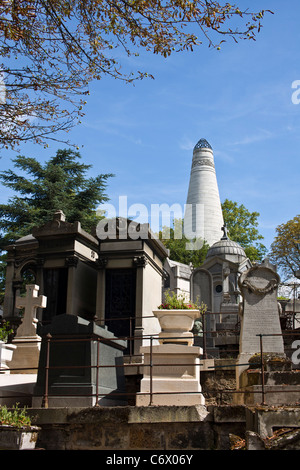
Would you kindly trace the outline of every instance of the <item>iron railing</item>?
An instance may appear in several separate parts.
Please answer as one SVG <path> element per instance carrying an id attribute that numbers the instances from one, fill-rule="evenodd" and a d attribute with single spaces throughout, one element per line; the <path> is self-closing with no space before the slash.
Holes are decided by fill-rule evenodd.
<path id="1" fill-rule="evenodd" d="M 118 340 L 121 338 L 103 339 L 95 336 L 80 338 L 57 338 L 47 335 L 45 339 L 46 345 L 45 382 L 42 404 L 42 407 L 47 408 L 49 405 L 49 397 L 62 396 L 58 395 L 49 394 L 49 374 L 52 369 L 78 369 L 97 368 L 95 394 L 82 395 L 76 394 L 64 394 L 63 397 L 95 397 L 96 406 L 98 404 L 100 397 L 104 397 L 109 394 L 99 393 L 99 368 L 114 368 L 123 367 L 126 375 L 126 368 L 141 366 L 142 368 L 149 367 L 150 388 L 148 392 L 137 392 L 140 394 L 149 395 L 149 405 L 153 405 L 153 397 L 157 394 L 191 394 L 200 393 L 195 391 L 172 392 L 168 391 L 164 392 L 160 391 L 156 392 L 153 391 L 153 371 L 155 367 L 168 367 L 191 366 L 191 364 L 176 363 L 175 362 L 154 364 L 153 359 L 153 349 L 154 341 L 157 341 L 159 335 L 143 335 L 139 337 L 127 337 L 128 340 L 149 340 L 149 363 L 141 362 L 134 362 L 134 356 L 141 358 L 141 355 L 133 355 L 128 358 L 130 362 L 123 362 L 123 364 L 100 364 L 100 359 L 99 348 L 101 341 L 106 342 Z M 77 341 L 97 341 L 97 359 L 95 365 L 64 365 L 54 366 L 50 364 L 51 346 L 54 342 L 73 342 Z M 290 335 L 299 336 L 300 332 L 291 331 L 280 334 L 259 334 L 260 344 L 260 361 L 255 364 L 251 363 L 252 368 L 255 365 L 261 374 L 261 405 L 266 404 L 266 395 L 270 393 L 275 393 L 298 392 L 298 390 L 286 386 L 284 390 L 271 391 L 266 389 L 265 380 L 265 368 L 264 359 L 263 338 L 269 336 L 283 336 Z M 209 390 L 210 395 L 214 392 L 220 397 L 220 403 L 222 403 L 224 394 L 232 394 L 245 393 L 244 391 L 232 389 Z M 242 364 L 234 364 L 227 362 L 229 364 L 217 365 L 207 368 L 214 370 L 231 367 L 250 366 L 249 362 Z M 123 397 L 135 396 L 136 392 L 131 392 L 123 391 L 121 392 L 109 393 L 110 397 L 114 396 Z M 33 366 L 26 368 L 22 368 L 0 369 L 0 372 L 11 372 L 22 371 L 23 373 L 27 370 L 34 370 Z M 1 395 L 0 399 L 9 398 L 17 398 L 16 394 L 12 395 Z M 197 364 L 192 364 L 193 367 L 199 367 L 203 366 L 203 361 Z M 22 394 L 23 399 L 26 395 Z M 177 336 L 172 339 L 177 339 Z M 168 338 L 169 341 L 173 338 Z"/>

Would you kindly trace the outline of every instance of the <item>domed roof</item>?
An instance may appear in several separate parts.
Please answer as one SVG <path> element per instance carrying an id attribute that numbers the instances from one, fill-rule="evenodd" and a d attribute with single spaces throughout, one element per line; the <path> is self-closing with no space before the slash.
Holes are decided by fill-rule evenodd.
<path id="1" fill-rule="evenodd" d="M 197 143 L 194 148 L 194 150 L 196 149 L 207 148 L 212 150 L 212 147 L 211 146 L 206 139 L 202 138 L 197 142 Z"/>
<path id="2" fill-rule="evenodd" d="M 239 256 L 244 258 L 248 258 L 247 257 L 244 250 L 237 242 L 230 240 L 228 236 L 227 231 L 226 225 L 221 229 L 224 231 L 224 235 L 221 240 L 213 244 L 208 250 L 206 258 L 209 258 L 215 256 L 223 257 L 230 256 Z"/>
<path id="3" fill-rule="evenodd" d="M 212 245 L 208 250 L 206 258 L 216 256 L 237 255 L 247 258 L 245 252 L 241 246 L 237 243 L 229 239 L 226 240 L 221 240 Z"/>

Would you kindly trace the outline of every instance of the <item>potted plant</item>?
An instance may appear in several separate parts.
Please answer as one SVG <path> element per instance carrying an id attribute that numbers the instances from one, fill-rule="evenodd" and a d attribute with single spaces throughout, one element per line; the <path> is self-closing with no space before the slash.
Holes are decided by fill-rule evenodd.
<path id="1" fill-rule="evenodd" d="M 0 329 L 0 374 L 3 373 L 10 373 L 9 368 L 7 364 L 9 362 L 12 360 L 13 353 L 16 348 L 16 345 L 10 344 L 7 343 L 8 337 L 13 333 L 13 329 L 11 328 L 9 323 L 8 321 L 4 321 L 1 326 Z"/>
<path id="2" fill-rule="evenodd" d="M 200 318 L 202 314 L 206 311 L 206 306 L 203 302 L 199 305 L 187 300 L 183 294 L 177 295 L 168 291 L 165 294 L 165 300 L 153 313 L 157 318 L 160 324 L 161 332 L 159 335 L 159 343 L 176 343 L 192 345 L 193 339 L 193 335 L 192 330 L 195 320 Z"/>
<path id="3" fill-rule="evenodd" d="M 13 450 L 35 449 L 39 428 L 31 425 L 31 418 L 27 414 L 26 407 L 20 409 L 17 403 L 12 409 L 8 409 L 5 405 L 0 406 L 0 449 Z"/>

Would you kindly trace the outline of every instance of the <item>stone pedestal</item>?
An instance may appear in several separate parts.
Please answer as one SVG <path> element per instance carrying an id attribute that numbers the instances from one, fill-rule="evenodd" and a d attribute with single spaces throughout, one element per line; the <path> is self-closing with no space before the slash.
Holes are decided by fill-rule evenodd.
<path id="1" fill-rule="evenodd" d="M 161 405 L 178 405 L 185 406 L 192 405 L 205 405 L 205 400 L 201 392 L 200 379 L 200 359 L 201 349 L 197 347 L 174 344 L 162 344 L 151 347 L 142 347 L 141 352 L 144 356 L 144 375 L 141 384 L 140 393 L 137 394 L 136 406 Z"/>
<path id="2" fill-rule="evenodd" d="M 0 341 L 0 374 L 9 374 L 10 372 L 10 363 L 12 359 L 14 351 L 15 351 L 16 347 L 15 345 L 5 343 L 2 341 Z"/>
<path id="3" fill-rule="evenodd" d="M 41 338 L 36 333 L 37 322 L 36 315 L 37 308 L 45 308 L 47 303 L 47 298 L 42 295 L 38 295 L 39 290 L 39 286 L 32 284 L 28 284 L 26 287 L 26 297 L 16 297 L 16 308 L 20 309 L 24 307 L 24 314 L 22 322 L 18 328 L 16 336 L 12 342 L 16 347 L 10 366 L 11 369 L 17 369 L 11 371 L 12 374 L 21 373 L 25 374 L 36 373 L 38 367 L 40 350 Z"/>
<path id="4" fill-rule="evenodd" d="M 152 312 L 159 320 L 161 331 L 158 336 L 160 345 L 154 345 L 150 343 L 150 347 L 142 347 L 140 351 L 144 356 L 144 374 L 141 384 L 140 393 L 137 394 L 136 402 L 137 406 L 159 405 L 179 405 L 183 406 L 194 405 L 204 405 L 205 401 L 201 392 L 200 379 L 200 355 L 202 351 L 200 347 L 192 346 L 193 340 L 193 333 L 191 332 L 195 319 L 199 318 L 200 314 L 199 310 L 186 309 L 180 310 L 166 310 L 160 309 Z"/>
<path id="5" fill-rule="evenodd" d="M 32 336 L 22 336 L 16 337 L 13 341 L 13 345 L 16 348 L 13 353 L 13 357 L 11 361 L 9 366 L 11 370 L 11 374 L 36 374 L 38 369 L 39 361 L 40 348 L 41 344 L 41 338 L 37 335 Z"/>
<path id="6" fill-rule="evenodd" d="M 54 317 L 52 324 L 45 327 L 41 327 L 39 332 L 42 338 L 42 342 L 37 380 L 33 400 L 33 407 L 47 406 L 52 407 L 61 407 L 70 406 L 81 407 L 98 405 L 105 406 L 114 406 L 127 404 L 125 392 L 125 383 L 123 366 L 123 352 L 126 348 L 126 341 L 119 340 L 109 331 L 77 316 L 65 314 Z M 48 389 L 46 385 L 46 374 L 47 354 L 49 354 L 49 364 Z M 48 401 L 45 402 L 45 395 L 48 395 Z M 51 336 L 49 346 L 49 333 Z"/>

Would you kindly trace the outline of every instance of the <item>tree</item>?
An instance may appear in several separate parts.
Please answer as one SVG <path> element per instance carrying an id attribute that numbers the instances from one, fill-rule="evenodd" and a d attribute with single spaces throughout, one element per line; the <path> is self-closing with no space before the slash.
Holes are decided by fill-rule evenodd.
<path id="1" fill-rule="evenodd" d="M 258 240 L 263 240 L 263 236 L 259 234 L 259 231 L 257 230 L 258 224 L 257 218 L 261 215 L 257 212 L 249 212 L 243 204 L 239 205 L 235 202 L 226 199 L 222 204 L 223 217 L 228 229 L 230 239 L 239 243 L 243 248 L 248 258 L 253 261 L 261 261 L 264 257 L 267 251 L 266 247 Z"/>
<path id="2" fill-rule="evenodd" d="M 16 173 L 11 169 L 0 173 L 0 180 L 4 186 L 11 188 L 19 194 L 12 197 L 7 204 L 0 204 L 0 229 L 2 233 L 0 240 L 0 250 L 3 250 L 4 246 L 22 236 L 30 234 L 33 227 L 38 226 L 52 219 L 55 210 L 62 210 L 69 222 L 80 221 L 84 229 L 90 232 L 100 219 L 95 212 L 100 203 L 108 200 L 105 191 L 107 184 L 107 180 L 113 174 L 103 174 L 93 177 L 87 177 L 86 173 L 92 167 L 78 161 L 81 157 L 79 153 L 69 149 L 57 150 L 56 155 L 43 165 L 34 158 L 19 156 L 13 160 L 15 167 L 30 176 L 28 177 Z"/>
<path id="3" fill-rule="evenodd" d="M 300 264 L 300 215 L 297 216 L 287 222 L 280 225 L 276 228 L 277 235 L 272 243 L 270 253 L 270 261 L 279 267 L 287 277 L 294 276 L 299 276 Z"/>
<path id="4" fill-rule="evenodd" d="M 183 220 L 178 220 L 176 219 L 172 228 L 164 227 L 162 231 L 159 234 L 159 239 L 162 241 L 166 248 L 170 250 L 170 259 L 188 265 L 192 263 L 194 267 L 198 267 L 202 265 L 204 261 L 209 247 L 205 241 L 201 248 L 191 250 L 187 248 L 191 242 L 186 237 L 183 233 Z M 197 246 L 194 244 L 195 248 Z"/>
<path id="5" fill-rule="evenodd" d="M 120 57 L 138 55 L 139 48 L 166 57 L 175 52 L 190 50 L 202 43 L 201 38 L 207 40 L 210 47 L 218 47 L 228 36 L 235 40 L 246 39 L 255 40 L 266 11 L 252 12 L 226 2 L 191 0 L 168 0 L 164 2 L 153 0 L 0 0 L 0 54 L 2 58 L 0 65 L 0 125 L 0 141 L 3 147 L 15 149 L 21 142 L 31 141 L 46 145 L 48 139 L 58 139 L 57 132 L 70 130 L 80 119 L 90 81 L 100 79 L 106 76 L 128 82 L 148 76 L 147 71 L 130 72 L 120 68 L 123 62 Z M 237 26 L 239 18 L 241 25 Z M 196 36 L 199 31 L 200 39 Z"/>

